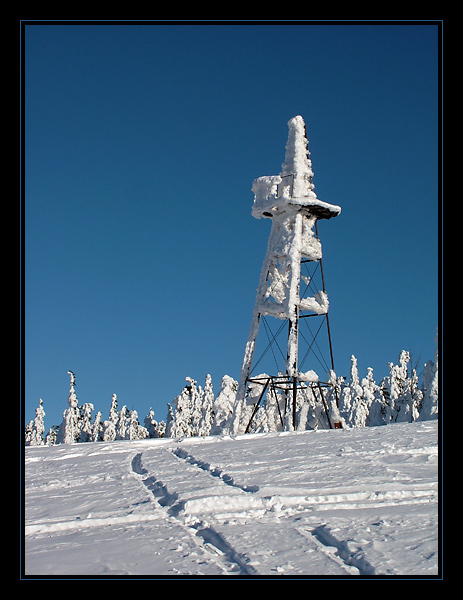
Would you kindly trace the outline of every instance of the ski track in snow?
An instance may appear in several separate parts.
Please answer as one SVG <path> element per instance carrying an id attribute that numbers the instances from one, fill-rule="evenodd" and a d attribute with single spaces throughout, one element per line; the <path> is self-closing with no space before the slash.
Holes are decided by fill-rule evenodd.
<path id="1" fill-rule="evenodd" d="M 429 433 L 437 434 L 437 427 L 426 423 L 408 429 L 403 425 L 349 431 L 259 435 L 228 438 L 171 439 L 32 449 L 26 453 L 26 464 L 32 474 L 42 467 L 42 475 L 30 478 L 31 505 L 26 510 L 26 551 L 35 569 L 44 567 L 43 560 L 66 542 L 82 563 L 71 566 L 84 574 L 86 557 L 74 540 L 90 540 L 97 558 L 93 567 L 99 574 L 205 574 L 210 576 L 307 575 L 365 576 L 437 573 L 437 446 Z M 120 530 L 119 544 L 113 552 L 119 563 L 102 561 L 94 536 L 102 548 Z M 134 546 L 133 557 L 128 562 L 122 553 Z M 85 462 L 99 466 L 95 474 Z M 46 568 L 54 572 L 49 557 Z"/>
<path id="2" fill-rule="evenodd" d="M 346 541 L 339 540 L 332 534 L 327 526 L 323 524 L 313 529 L 310 533 L 329 553 L 330 557 L 334 560 L 334 556 L 338 557 L 341 565 L 345 568 L 347 572 L 351 574 L 370 575 L 374 575 L 375 571 L 372 565 L 366 559 L 362 551 L 352 551 Z M 333 556 L 333 549 L 336 550 Z"/>
<path id="3" fill-rule="evenodd" d="M 202 551 L 206 553 L 212 561 L 216 563 L 225 575 L 235 574 L 248 575 L 256 575 L 255 569 L 246 563 L 246 558 L 239 555 L 236 551 L 213 526 L 202 520 L 188 521 L 180 516 L 185 503 L 176 493 L 170 493 L 165 485 L 154 476 L 149 474 L 142 464 L 142 453 L 137 453 L 131 463 L 133 473 L 140 477 L 141 481 L 159 505 L 166 508 L 168 515 L 176 520 L 193 538 Z"/>
<path id="4" fill-rule="evenodd" d="M 252 486 L 245 486 L 237 484 L 232 477 L 219 468 L 213 466 L 207 462 L 199 459 L 197 459 L 182 448 L 178 448 L 171 450 L 172 454 L 183 460 L 184 460 L 190 464 L 195 465 L 202 470 L 214 477 L 218 477 L 221 481 L 227 485 L 240 489 L 245 492 L 255 493 L 259 490 L 259 486 L 256 485 Z"/>

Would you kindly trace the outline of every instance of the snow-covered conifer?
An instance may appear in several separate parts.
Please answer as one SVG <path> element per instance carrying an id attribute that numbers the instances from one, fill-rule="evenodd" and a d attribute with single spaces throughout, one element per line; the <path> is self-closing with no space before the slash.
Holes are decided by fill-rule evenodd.
<path id="1" fill-rule="evenodd" d="M 421 395 L 418 389 L 416 373 L 412 371 L 410 378 L 408 375 L 408 364 L 410 360 L 410 354 L 406 351 L 402 351 L 399 356 L 399 364 L 395 365 L 391 362 L 388 363 L 389 371 L 389 375 L 383 378 L 378 386 L 372 387 L 372 391 L 374 398 L 370 406 L 369 411 L 368 424 L 372 426 L 376 425 L 387 424 L 393 422 L 410 422 L 416 419 L 418 414 L 417 407 L 421 399 Z"/>
<path id="2" fill-rule="evenodd" d="M 128 410 L 125 404 L 121 409 L 118 415 L 118 421 L 116 431 L 116 440 L 124 440 L 128 438 L 126 438 L 130 420 L 130 415 Z"/>
<path id="3" fill-rule="evenodd" d="M 174 409 L 173 414 L 173 420 L 170 426 L 171 437 L 190 437 L 197 434 L 197 428 L 201 419 L 200 400 L 198 389 L 196 386 L 196 381 L 189 377 L 186 377 L 187 384 L 179 395 L 174 399 L 173 404 Z M 193 427 L 193 417 L 192 412 L 195 411 L 195 427 Z"/>
<path id="4" fill-rule="evenodd" d="M 358 371 L 355 364 L 356 377 L 353 382 L 352 378 L 349 384 L 352 393 L 350 414 L 348 416 L 348 422 L 351 427 L 357 428 L 366 426 L 370 406 L 374 396 L 370 396 L 370 387 L 375 383 L 371 380 L 373 373 L 371 368 L 368 369 L 366 378 L 362 379 L 361 384 L 358 379 Z"/>
<path id="5" fill-rule="evenodd" d="M 167 421 L 165 433 L 165 437 L 170 437 L 174 438 L 177 437 L 176 430 L 176 422 L 175 417 L 174 410 L 171 404 L 169 403 L 167 404 L 168 408 Z"/>
<path id="6" fill-rule="evenodd" d="M 261 404 L 260 404 L 255 415 L 253 419 L 251 432 L 256 433 L 265 433 L 269 432 L 269 427 L 267 407 Z"/>
<path id="7" fill-rule="evenodd" d="M 324 425 L 320 425 L 321 412 L 323 411 L 323 405 L 319 398 L 318 389 L 313 387 L 312 382 L 309 381 L 306 387 L 300 391 L 301 403 L 299 411 L 297 415 L 297 425 L 296 429 L 300 431 L 316 429 L 325 427 Z M 280 400 L 279 404 L 282 404 Z"/>
<path id="8" fill-rule="evenodd" d="M 116 394 L 112 394 L 111 403 L 109 414 L 109 420 L 114 426 L 116 429 L 118 421 L 119 417 L 117 401 L 117 396 Z"/>
<path id="9" fill-rule="evenodd" d="M 389 393 L 392 410 L 391 420 L 394 422 L 406 422 L 410 421 L 410 396 L 407 389 L 408 371 L 408 364 L 410 360 L 410 355 L 408 351 L 403 350 L 399 356 L 399 365 L 394 365 L 389 363 L 390 374 L 389 375 Z"/>
<path id="10" fill-rule="evenodd" d="M 103 430 L 103 427 L 101 422 L 101 418 L 102 414 L 101 411 L 98 411 L 95 416 L 94 423 L 92 429 L 91 440 L 89 441 L 95 442 L 99 441 L 101 439 L 101 435 Z"/>
<path id="11" fill-rule="evenodd" d="M 308 417 L 309 415 L 310 403 L 306 400 L 302 405 L 299 412 L 298 416 L 297 425 L 297 431 L 302 431 L 306 430 L 307 426 Z"/>
<path id="12" fill-rule="evenodd" d="M 207 373 L 201 400 L 201 420 L 199 425 L 198 436 L 206 436 L 210 435 L 214 419 L 214 395 L 211 375 Z"/>
<path id="13" fill-rule="evenodd" d="M 423 376 L 423 388 L 422 392 L 423 396 L 420 406 L 419 416 L 419 420 L 423 420 L 438 419 L 438 334 L 436 331 L 436 346 L 434 360 L 430 360 L 424 365 Z"/>
<path id="14" fill-rule="evenodd" d="M 131 440 L 137 440 L 144 439 L 149 437 L 148 430 L 138 423 L 138 414 L 136 410 L 132 410 L 129 414 L 128 422 L 128 426 L 126 430 L 126 439 Z"/>
<path id="15" fill-rule="evenodd" d="M 392 409 L 390 398 L 388 377 L 384 377 L 376 387 L 374 393 L 374 397 L 369 409 L 368 424 L 370 426 L 379 426 L 388 424 L 391 421 Z"/>
<path id="16" fill-rule="evenodd" d="M 39 404 L 36 410 L 36 416 L 32 424 L 30 434 L 30 440 L 28 445 L 33 446 L 40 446 L 44 445 L 44 438 L 43 436 L 45 431 L 44 424 L 44 420 L 45 412 L 43 408 L 43 401 L 40 397 Z"/>
<path id="17" fill-rule="evenodd" d="M 70 390 L 68 400 L 69 407 L 63 412 L 63 420 L 58 431 L 56 443 L 73 444 L 78 441 L 80 432 L 79 429 L 79 415 L 78 402 L 75 390 L 75 376 L 73 372 L 69 370 L 70 380 Z"/>
<path id="18" fill-rule="evenodd" d="M 423 398 L 423 394 L 419 387 L 419 378 L 416 372 L 416 369 L 412 369 L 411 375 L 409 381 L 410 407 L 410 421 L 415 421 L 419 419 L 419 410 L 421 406 Z"/>
<path id="19" fill-rule="evenodd" d="M 327 399 L 326 399 L 329 410 L 330 419 L 333 427 L 342 427 L 342 418 L 338 406 L 342 388 L 343 378 L 341 377 L 338 378 L 333 370 L 329 370 L 328 382 L 330 385 L 327 392 Z"/>
<path id="20" fill-rule="evenodd" d="M 115 440 L 116 436 L 116 431 L 114 425 L 111 421 L 107 420 L 105 420 L 102 425 L 101 440 L 106 442 L 107 441 L 111 441 Z"/>
<path id="21" fill-rule="evenodd" d="M 50 446 L 55 445 L 56 443 L 57 436 L 57 432 L 54 425 L 49 429 L 49 431 L 45 439 L 45 445 Z"/>
<path id="22" fill-rule="evenodd" d="M 150 407 L 148 414 L 144 419 L 144 426 L 148 432 L 148 437 L 153 438 L 163 438 L 166 434 L 166 424 L 164 420 L 157 422 L 154 418 L 154 410 Z"/>
<path id="23" fill-rule="evenodd" d="M 282 429 L 280 414 L 282 414 L 282 407 L 284 403 L 280 392 L 274 389 L 268 389 L 266 395 L 265 407 L 266 413 L 266 426 L 268 432 L 274 432 L 281 431 Z M 299 411 L 303 401 L 298 393 L 298 409 Z"/>
<path id="24" fill-rule="evenodd" d="M 94 409 L 94 405 L 90 403 L 86 403 L 80 408 L 79 421 L 78 423 L 79 427 L 79 442 L 88 442 L 93 441 L 93 425 L 91 421 L 92 417 L 92 413 Z"/>
<path id="25" fill-rule="evenodd" d="M 350 421 L 352 402 L 352 394 L 350 386 L 348 384 L 344 384 L 341 389 L 341 392 L 339 398 L 339 411 L 342 422 L 345 426 L 350 426 Z"/>
<path id="26" fill-rule="evenodd" d="M 226 374 L 222 379 L 220 385 L 221 389 L 214 402 L 214 420 L 210 435 L 231 434 L 232 425 L 233 409 L 235 401 L 238 382 Z"/>
<path id="27" fill-rule="evenodd" d="M 360 383 L 358 369 L 358 365 L 356 357 L 352 354 L 351 359 L 351 367 L 349 385 L 351 393 L 351 404 L 349 413 L 347 416 L 347 423 L 352 427 L 361 427 L 365 425 L 367 414 L 367 408 L 365 405 L 363 393 L 363 389 Z"/>
<path id="28" fill-rule="evenodd" d="M 33 424 L 33 420 L 31 420 L 25 428 L 25 446 L 30 446 L 32 431 Z"/>
<path id="29" fill-rule="evenodd" d="M 342 385 L 338 401 L 340 415 L 343 422 L 346 426 L 350 426 L 350 422 L 351 420 L 353 407 L 352 405 L 355 398 L 356 394 L 361 394 L 357 364 L 357 360 L 355 356 L 351 354 L 351 365 L 349 383 Z"/>
<path id="30" fill-rule="evenodd" d="M 187 384 L 186 388 L 188 396 L 188 403 L 190 410 L 191 420 L 190 429 L 191 427 L 190 435 L 195 437 L 200 435 L 200 429 L 203 416 L 202 406 L 203 402 L 203 391 L 201 386 L 197 386 L 197 382 L 193 379 L 188 377 L 186 378 Z"/>
<path id="31" fill-rule="evenodd" d="M 366 417 L 363 399 L 363 390 L 359 380 L 358 365 L 356 357 L 352 354 L 351 359 L 350 378 L 348 384 L 344 386 L 340 394 L 339 401 L 339 411 L 342 422 L 349 427 L 358 427 L 364 425 Z"/>
<path id="32" fill-rule="evenodd" d="M 154 414 L 155 414 L 152 408 L 150 407 L 148 414 L 145 416 L 144 421 L 144 426 L 148 432 L 149 438 L 153 438 L 157 437 L 156 432 L 157 425 L 157 421 L 154 418 Z"/>
<path id="33" fill-rule="evenodd" d="M 374 380 L 373 371 L 372 367 L 367 367 L 367 377 L 362 379 L 361 383 L 363 391 L 363 398 L 364 404 L 366 411 L 365 425 L 370 425 L 370 414 L 371 408 L 375 400 L 378 390 L 378 386 Z"/>
<path id="34" fill-rule="evenodd" d="M 156 433 L 158 438 L 164 438 L 166 435 L 166 422 L 163 420 L 159 421 L 156 428 Z"/>
<path id="35" fill-rule="evenodd" d="M 112 393 L 111 403 L 108 420 L 104 421 L 101 428 L 102 430 L 100 434 L 102 441 L 112 441 L 116 439 L 117 430 L 119 415 L 117 408 L 117 395 Z"/>

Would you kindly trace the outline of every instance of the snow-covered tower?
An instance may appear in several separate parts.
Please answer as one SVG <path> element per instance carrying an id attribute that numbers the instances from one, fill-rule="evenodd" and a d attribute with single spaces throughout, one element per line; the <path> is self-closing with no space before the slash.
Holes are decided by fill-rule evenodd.
<path id="1" fill-rule="evenodd" d="M 321 268 L 322 249 L 318 236 L 316 224 L 318 219 L 330 219 L 340 213 L 341 207 L 320 201 L 314 191 L 313 174 L 304 120 L 300 115 L 288 121 L 289 131 L 285 157 L 280 175 L 260 177 L 253 182 L 252 189 L 255 195 L 252 214 L 255 218 L 272 218 L 272 224 L 267 251 L 262 267 L 248 340 L 246 345 L 234 411 L 234 433 L 242 432 L 242 412 L 245 406 L 248 387 L 261 383 L 263 387 L 259 400 L 269 386 L 283 390 L 287 398 L 286 407 L 288 408 L 291 396 L 293 407 L 293 426 L 295 425 L 296 395 L 300 382 L 310 380 L 310 374 L 300 373 L 298 364 L 299 320 L 305 316 L 324 315 L 328 318 L 328 298 L 323 284 L 321 289 L 306 297 L 305 293 L 310 288 L 310 279 L 301 274 L 301 263 L 318 263 Z M 287 350 L 284 369 L 273 376 L 251 376 L 260 321 L 266 316 L 274 317 L 288 322 Z M 305 290 L 301 296 L 301 275 L 306 285 Z M 270 346 L 276 336 L 268 336 Z M 327 320 L 328 335 L 330 326 Z"/>

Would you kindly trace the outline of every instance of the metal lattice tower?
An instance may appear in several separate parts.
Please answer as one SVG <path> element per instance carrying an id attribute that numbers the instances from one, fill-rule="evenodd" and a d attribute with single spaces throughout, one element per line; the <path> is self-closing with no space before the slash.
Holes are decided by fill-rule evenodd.
<path id="1" fill-rule="evenodd" d="M 302 333 L 299 326 L 301 320 L 313 316 L 323 317 L 327 329 L 331 367 L 334 373 L 334 365 L 328 316 L 329 303 L 325 288 L 322 263 L 322 248 L 318 237 L 317 220 L 335 218 L 342 208 L 319 200 L 314 192 L 313 175 L 304 119 L 297 115 L 288 122 L 289 131 L 285 158 L 280 175 L 260 177 L 253 182 L 252 190 L 255 195 L 252 214 L 255 218 L 271 218 L 272 224 L 268 245 L 261 272 L 249 335 L 245 350 L 235 404 L 233 429 L 235 433 L 243 433 L 242 413 L 250 399 L 255 408 L 244 431 L 248 431 L 253 417 L 266 390 L 282 390 L 286 399 L 283 413 L 292 410 L 292 426 L 296 427 L 296 401 L 297 389 L 311 381 L 310 374 L 300 372 L 299 344 Z M 274 376 L 266 374 L 258 376 L 252 374 L 256 363 L 255 353 L 259 327 L 263 322 L 269 343 L 265 352 L 270 348 L 276 361 L 276 354 L 282 354 L 284 365 Z M 278 341 L 278 335 L 284 329 L 287 322 L 286 357 Z M 268 322 L 271 318 L 282 321 L 277 334 L 269 333 Z M 322 282 L 320 289 L 311 287 L 317 268 Z M 314 346 L 319 329 L 309 343 L 309 352 Z M 312 272 L 305 276 L 301 268 L 312 267 Z M 282 410 L 277 401 L 278 411 L 283 426 Z M 250 387 L 254 388 L 254 397 L 249 399 Z M 314 294 L 306 296 L 307 292 Z"/>

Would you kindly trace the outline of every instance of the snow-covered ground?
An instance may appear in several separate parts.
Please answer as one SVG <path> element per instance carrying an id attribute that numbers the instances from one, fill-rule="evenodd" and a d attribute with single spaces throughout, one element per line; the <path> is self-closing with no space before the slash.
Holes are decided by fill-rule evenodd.
<path id="1" fill-rule="evenodd" d="M 438 421 L 431 421 L 344 430 L 326 430 L 219 437 L 128 441 L 25 448 L 25 575 L 120 575 L 293 576 L 350 576 L 438 575 Z"/>

